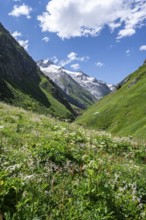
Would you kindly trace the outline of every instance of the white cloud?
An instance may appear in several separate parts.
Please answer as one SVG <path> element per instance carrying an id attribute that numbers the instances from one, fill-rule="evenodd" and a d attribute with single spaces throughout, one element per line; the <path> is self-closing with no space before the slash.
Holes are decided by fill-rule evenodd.
<path id="1" fill-rule="evenodd" d="M 81 56 L 83 57 L 78 56 L 78 54 L 74 52 L 72 52 L 67 55 L 67 59 L 63 60 L 62 59 L 59 63 L 59 65 L 64 66 L 65 66 L 75 61 L 83 62 L 87 62 L 87 60 L 91 59 L 87 56 Z"/>
<path id="2" fill-rule="evenodd" d="M 24 47 L 25 50 L 28 50 L 29 43 L 28 40 L 17 40 L 19 44 L 23 47 Z"/>
<path id="3" fill-rule="evenodd" d="M 125 52 L 127 56 L 130 56 L 130 50 L 128 50 L 130 49 L 126 50 L 126 52 Z"/>
<path id="4" fill-rule="evenodd" d="M 112 31 L 113 31 L 117 28 L 121 26 L 121 23 L 120 22 L 116 23 L 112 22 L 114 23 L 110 23 L 109 26 Z"/>
<path id="5" fill-rule="evenodd" d="M 70 62 L 71 64 L 71 61 L 66 59 L 67 60 L 61 60 L 59 61 L 59 65 L 63 67 L 69 64 Z"/>
<path id="6" fill-rule="evenodd" d="M 80 65 L 77 63 L 73 64 L 71 66 L 72 69 L 76 70 L 80 68 Z"/>
<path id="7" fill-rule="evenodd" d="M 21 32 L 15 31 L 10 34 L 17 40 L 17 42 L 23 47 L 24 47 L 25 50 L 28 50 L 29 42 L 28 40 L 23 40 L 19 38 L 23 37 Z"/>
<path id="8" fill-rule="evenodd" d="M 73 52 L 72 52 L 67 55 L 67 56 L 70 61 L 76 60 L 77 58 L 77 53 Z"/>
<path id="9" fill-rule="evenodd" d="M 131 36 L 137 32 L 135 30 L 131 28 L 132 29 L 126 29 L 128 28 L 121 30 L 120 30 L 118 34 L 117 39 L 120 39 L 124 37 Z"/>
<path id="10" fill-rule="evenodd" d="M 146 51 L 146 45 L 142 45 L 139 49 L 141 51 Z"/>
<path id="11" fill-rule="evenodd" d="M 139 28 L 143 25 L 146 18 L 146 0 L 94 0 L 86 1 L 88 0 L 49 0 L 44 13 L 36 18 L 40 21 L 40 25 L 43 31 L 47 31 L 57 33 L 58 36 L 62 38 L 66 38 L 86 36 L 97 36 L 105 26 L 108 26 L 113 32 L 115 28 L 120 28 L 118 35 L 118 39 L 123 38 L 121 37 L 131 36 L 135 33 L 137 28 Z"/>
<path id="12" fill-rule="evenodd" d="M 101 67 L 105 66 L 103 65 L 105 64 L 101 62 L 97 62 L 96 65 L 96 66 Z"/>
<path id="13" fill-rule="evenodd" d="M 17 40 L 19 36 L 20 38 L 22 36 L 21 32 L 15 31 L 10 34 Z"/>
<path id="14" fill-rule="evenodd" d="M 8 14 L 11 16 L 18 17 L 22 15 L 27 17 L 29 20 L 31 18 L 30 14 L 32 10 L 33 9 L 29 6 L 24 4 L 20 5 L 21 6 L 17 5 L 14 5 L 13 10 Z"/>
<path id="15" fill-rule="evenodd" d="M 68 54 L 67 57 L 70 61 L 72 61 L 76 60 L 81 62 L 85 62 L 90 59 L 88 56 L 85 56 L 79 57 L 77 53 L 73 52 L 72 52 Z"/>
<path id="16" fill-rule="evenodd" d="M 21 0 L 13 0 L 13 2 L 21 2 Z"/>
<path id="17" fill-rule="evenodd" d="M 41 39 L 46 42 L 46 43 L 50 41 L 49 37 L 45 37 Z"/>
<path id="18" fill-rule="evenodd" d="M 58 62 L 58 58 L 55 56 L 53 56 L 53 58 L 52 56 L 50 60 L 55 64 Z"/>

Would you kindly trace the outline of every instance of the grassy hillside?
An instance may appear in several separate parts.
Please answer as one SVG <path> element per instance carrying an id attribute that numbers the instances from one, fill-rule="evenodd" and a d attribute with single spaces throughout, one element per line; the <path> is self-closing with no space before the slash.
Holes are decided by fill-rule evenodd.
<path id="1" fill-rule="evenodd" d="M 51 114 L 61 118 L 74 119 L 75 113 L 74 111 L 58 89 L 56 85 L 40 71 L 36 64 L 33 60 L 27 53 L 1 24 L 0 25 L 0 100 L 27 109 L 47 114 Z"/>
<path id="2" fill-rule="evenodd" d="M 135 72 L 129 76 L 118 86 L 118 90 L 114 93 L 108 95 L 101 100 L 86 111 L 77 121 L 78 123 L 95 129 L 99 129 L 109 131 L 115 134 L 128 136 L 127 135 L 135 136 L 134 137 L 146 139 L 146 65 L 144 65 Z"/>
<path id="3" fill-rule="evenodd" d="M 94 131 L 86 130 L 81 127 L 58 121 L 50 117 L 36 114 L 17 108 L 0 103 L 0 219 L 5 218 L 5 220 L 64 220 L 83 220 L 92 219 L 103 220 L 107 219 L 116 220 L 146 220 L 146 168 L 145 145 L 141 143 L 131 142 L 127 139 L 123 139 L 113 138 L 107 134 Z"/>
<path id="4" fill-rule="evenodd" d="M 39 101 L 38 96 L 36 100 L 33 96 L 32 98 L 32 93 L 28 94 L 22 91 L 18 86 L 14 86 L 14 84 L 9 83 L 5 81 L 3 81 L 4 85 L 3 90 L 3 92 L 1 87 L 0 97 L 0 100 L 2 100 L 13 105 L 21 107 L 28 110 L 35 111 L 39 113 L 46 114 L 50 114 L 53 116 L 58 117 L 61 119 L 68 119 L 73 120 L 75 114 L 67 102 L 59 93 L 57 89 L 55 89 L 55 85 L 52 85 L 52 81 L 51 83 L 45 76 L 42 76 L 41 78 L 40 87 L 39 85 L 37 89 L 35 85 L 34 88 L 34 92 L 40 90 L 42 94 L 42 97 L 40 94 L 40 99 Z M 33 85 L 31 82 L 31 86 L 33 89 Z M 68 105 L 68 109 L 67 109 L 65 105 Z M 55 96 L 55 92 L 56 94 L 57 98 Z M 44 83 L 45 81 L 45 85 L 44 87 Z"/>

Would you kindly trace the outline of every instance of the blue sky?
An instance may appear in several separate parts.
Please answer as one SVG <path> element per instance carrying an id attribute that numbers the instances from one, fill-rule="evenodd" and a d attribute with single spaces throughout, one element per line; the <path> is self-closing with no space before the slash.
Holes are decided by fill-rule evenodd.
<path id="1" fill-rule="evenodd" d="M 146 58 L 146 0 L 89 0 L 91 1 L 83 0 L 38 0 L 34 1 L 26 0 L 0 0 L 0 21 L 35 60 L 46 59 L 52 59 L 57 65 L 61 65 L 68 69 L 77 71 L 81 70 L 96 78 L 107 82 L 116 84 L 129 74 L 137 69 L 143 62 Z"/>

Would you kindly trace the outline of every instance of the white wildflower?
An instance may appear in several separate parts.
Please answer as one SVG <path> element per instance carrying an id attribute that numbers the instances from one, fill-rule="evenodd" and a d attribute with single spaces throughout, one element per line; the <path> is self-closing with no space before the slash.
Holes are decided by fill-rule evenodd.
<path id="1" fill-rule="evenodd" d="M 119 176 L 116 172 L 115 174 L 115 178 L 116 182 Z"/>
<path id="2" fill-rule="evenodd" d="M 34 178 L 34 175 L 27 175 L 29 176 L 25 176 L 24 179 L 25 180 L 29 180 Z"/>
<path id="3" fill-rule="evenodd" d="M 99 112 L 95 112 L 94 115 L 100 114 L 99 113 Z"/>
<path id="4" fill-rule="evenodd" d="M 20 168 L 21 166 L 21 164 L 14 164 L 14 165 L 7 167 L 6 170 L 11 171 L 15 171 L 15 170 Z"/>

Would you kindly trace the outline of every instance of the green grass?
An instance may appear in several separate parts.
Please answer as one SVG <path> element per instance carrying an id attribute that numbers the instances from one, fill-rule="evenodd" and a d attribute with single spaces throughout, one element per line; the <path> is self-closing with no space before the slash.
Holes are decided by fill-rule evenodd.
<path id="1" fill-rule="evenodd" d="M 60 95 L 59 90 L 54 86 L 57 86 L 53 83 L 52 85 L 48 78 L 41 76 L 41 80 L 40 87 L 46 96 L 49 101 L 50 105 L 50 114 L 61 119 L 67 119 L 74 120 L 75 116 L 75 112 L 71 108 L 71 106 L 69 106 L 68 102 L 64 99 L 62 95 Z"/>
<path id="2" fill-rule="evenodd" d="M 131 142 L 129 138 L 114 138 L 109 134 L 92 130 L 88 130 L 76 125 L 59 121 L 49 116 L 40 115 L 4 104 L 0 102 L 0 218 L 3 214 L 6 220 L 77 220 L 79 219 L 83 220 L 92 219 L 103 220 L 107 219 L 116 220 L 146 220 L 146 158 L 145 154 L 146 146 L 144 143 Z"/>
<path id="3" fill-rule="evenodd" d="M 61 119 L 68 119 L 73 120 L 74 118 L 74 114 L 70 109 L 69 105 L 67 101 L 63 100 L 62 95 L 59 99 L 59 93 L 55 87 L 50 83 L 48 79 L 47 79 L 43 76 L 41 76 L 41 80 L 40 85 L 38 85 L 31 83 L 30 86 L 30 91 L 29 88 L 28 83 L 25 83 L 27 91 L 23 90 L 21 85 L 18 86 L 12 83 L 9 83 L 5 81 L 6 82 L 7 88 L 5 87 L 4 95 L 8 93 L 7 97 L 0 97 L 0 100 L 5 100 L 5 102 L 21 107 L 27 110 L 29 110 L 40 113 L 41 114 L 50 114 Z M 45 87 L 44 88 L 43 83 L 45 82 L 47 83 Z"/>
<path id="4" fill-rule="evenodd" d="M 145 103 L 146 97 L 146 67 L 145 65 L 141 67 L 135 72 L 128 77 L 128 81 L 122 85 L 120 89 L 119 89 L 114 93 L 108 95 L 95 104 L 84 113 L 77 121 L 77 123 L 96 129 L 106 130 L 115 134 L 127 136 L 128 135 L 134 136 L 134 137 L 146 139 L 146 101 Z"/>

